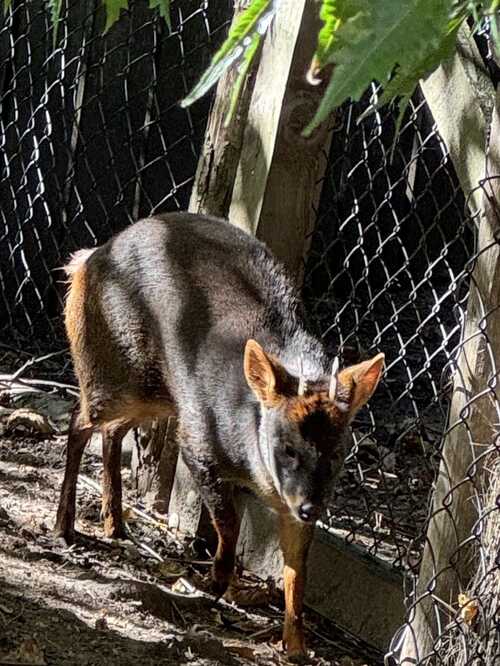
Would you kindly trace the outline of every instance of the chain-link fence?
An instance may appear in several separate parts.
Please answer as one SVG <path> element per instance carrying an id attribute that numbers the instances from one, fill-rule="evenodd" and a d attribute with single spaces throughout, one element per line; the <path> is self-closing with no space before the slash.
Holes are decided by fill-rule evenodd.
<path id="1" fill-rule="evenodd" d="M 339 113 L 315 231 L 312 236 L 305 277 L 305 296 L 312 324 L 333 349 L 338 347 L 349 360 L 379 349 L 386 353 L 387 378 L 371 400 L 367 421 L 354 423 L 356 447 L 326 523 L 399 567 L 407 567 L 409 552 L 418 557 L 426 515 L 428 491 L 435 475 L 438 448 L 447 417 L 448 369 L 463 326 L 463 304 L 468 292 L 463 270 L 474 245 L 473 228 L 455 172 L 421 92 L 416 93 L 395 140 L 395 114 L 387 109 L 377 112 L 358 125 L 358 116 L 378 100 L 375 85 L 361 103 L 348 105 Z"/>
<path id="2" fill-rule="evenodd" d="M 485 176 L 471 198 L 482 205 L 476 221 L 477 245 L 464 267 L 469 291 L 463 311 L 464 326 L 452 361 L 453 387 L 449 411 L 440 443 L 440 461 L 430 499 L 430 508 L 418 575 L 409 581 L 406 622 L 393 640 L 386 664 L 401 664 L 492 665 L 500 663 L 500 621 L 498 601 L 500 583 L 498 527 L 500 515 L 499 452 L 500 399 L 498 394 L 500 282 L 498 278 L 500 239 L 500 178 L 498 141 L 500 124 L 497 110 L 494 115 L 486 160 Z"/>
<path id="3" fill-rule="evenodd" d="M 66 345 L 59 318 L 64 288 L 60 269 L 72 251 L 104 242 L 114 232 L 149 212 L 186 209 L 209 108 L 209 97 L 190 109 L 182 109 L 178 103 L 195 82 L 226 33 L 232 10 L 232 0 L 177 0 L 171 7 L 172 31 L 145 0 L 133 1 L 130 12 L 125 12 L 104 37 L 105 15 L 104 5 L 96 0 L 63 3 L 64 13 L 55 36 L 48 4 L 42 0 L 15 1 L 2 17 L 0 33 L 0 142 L 2 166 L 0 185 L 0 329 L 3 341 L 35 351 L 46 351 Z"/>
<path id="4" fill-rule="evenodd" d="M 498 656 L 498 496 L 495 428 L 500 421 L 496 389 L 496 313 L 500 300 L 492 287 L 470 320 L 471 294 L 485 287 L 477 281 L 485 249 L 478 249 L 478 218 L 463 193 L 452 162 L 421 91 L 416 91 L 397 134 L 394 110 L 376 110 L 377 88 L 374 84 L 360 103 L 346 105 L 335 114 L 332 145 L 305 268 L 304 297 L 311 325 L 348 363 L 378 349 L 386 353 L 387 371 L 383 383 L 353 428 L 355 445 L 323 525 L 403 571 L 408 582 L 408 623 L 392 644 L 392 658 L 397 658 L 407 641 L 418 633 L 419 609 L 433 618 L 429 663 L 494 663 Z M 232 1 L 179 0 L 172 4 L 172 31 L 140 0 L 103 39 L 104 14 L 97 0 L 70 3 L 59 29 L 56 48 L 45 2 L 14 2 L 0 29 L 0 133 L 3 167 L 0 183 L 0 353 L 11 346 L 24 362 L 33 353 L 56 352 L 66 346 L 60 316 L 64 286 L 57 271 L 72 250 L 100 243 L 137 218 L 151 212 L 186 208 L 208 113 L 209 99 L 184 111 L 177 104 L 202 71 L 223 36 L 232 11 Z M 452 563 L 442 569 L 427 530 L 443 513 L 448 517 L 457 541 Z M 445 448 L 453 436 L 452 446 L 478 447 L 465 474 L 454 485 L 441 473 L 449 463 Z M 464 377 L 463 350 L 474 340 L 474 357 L 484 355 L 482 384 L 474 385 L 476 371 Z M 474 507 L 473 528 L 465 538 L 456 525 L 463 504 Z M 498 72 L 487 39 L 477 41 L 493 83 L 498 83 Z M 453 598 L 438 597 L 439 580 L 451 571 L 456 578 Z M 450 485 L 429 516 L 429 497 L 444 476 Z M 48 360 L 47 372 L 60 378 L 66 371 L 59 356 Z M 430 550 L 435 569 L 416 583 Z M 453 399 L 460 388 L 465 399 L 454 412 Z M 371 105 L 373 113 L 358 124 L 359 116 Z M 457 563 L 465 558 L 469 564 L 467 574 Z"/>
<path id="5" fill-rule="evenodd" d="M 386 663 L 423 664 L 500 664 L 498 597 L 500 582 L 497 529 L 499 524 L 498 437 L 499 410 L 496 363 L 500 342 L 497 337 L 500 288 L 496 250 L 500 237 L 497 174 L 487 170 L 478 192 L 463 194 L 453 164 L 421 91 L 416 92 L 404 117 L 399 135 L 395 134 L 396 115 L 388 109 L 375 110 L 378 87 L 374 84 L 359 104 L 346 104 L 337 114 L 330 157 L 306 264 L 304 291 L 311 324 L 333 350 L 338 347 L 345 360 L 354 360 L 379 350 L 386 353 L 387 372 L 362 421 L 354 422 L 354 448 L 323 526 L 403 570 L 408 594 L 406 623 L 394 640 Z M 498 84 L 498 71 L 486 38 L 477 40 L 492 83 Z M 373 113 L 359 123 L 358 118 L 371 106 Z M 486 223 L 479 213 L 489 210 Z"/>

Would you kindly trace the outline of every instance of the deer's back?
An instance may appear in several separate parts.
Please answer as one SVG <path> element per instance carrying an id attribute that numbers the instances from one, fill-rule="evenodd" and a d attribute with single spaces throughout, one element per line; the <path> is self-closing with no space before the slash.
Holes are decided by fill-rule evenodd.
<path id="1" fill-rule="evenodd" d="M 241 377 L 243 392 L 242 356 L 245 340 L 257 334 L 278 338 L 291 326 L 297 303 L 294 291 L 278 264 L 263 244 L 223 220 L 179 213 L 140 221 L 125 230 L 86 257 L 81 258 L 74 267 L 66 311 L 66 324 L 83 397 L 95 404 L 104 394 L 133 394 L 149 400 L 185 401 L 189 396 L 203 392 L 208 395 L 213 378 L 219 375 Z"/>

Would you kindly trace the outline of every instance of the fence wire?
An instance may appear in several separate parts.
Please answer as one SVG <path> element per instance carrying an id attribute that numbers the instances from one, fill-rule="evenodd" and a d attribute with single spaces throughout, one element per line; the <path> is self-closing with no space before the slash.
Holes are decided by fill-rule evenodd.
<path id="1" fill-rule="evenodd" d="M 338 115 L 328 167 L 306 267 L 304 293 L 312 325 L 332 349 L 339 347 L 347 363 L 380 349 L 386 353 L 387 377 L 371 401 L 365 420 L 354 423 L 355 448 L 324 524 L 400 568 L 417 567 L 427 510 L 427 495 L 435 475 L 440 441 L 447 417 L 449 385 L 448 370 L 463 327 L 463 310 L 468 291 L 463 269 L 474 248 L 473 226 L 454 169 L 420 91 L 414 96 L 395 142 L 395 113 L 389 109 L 376 112 L 377 90 L 375 84 L 360 104 L 349 104 Z M 374 114 L 358 125 L 357 118 L 371 105 Z"/>
<path id="2" fill-rule="evenodd" d="M 404 117 L 399 135 L 395 137 L 396 114 L 390 109 L 377 110 L 378 88 L 375 83 L 358 104 L 349 103 L 337 112 L 329 161 L 305 268 L 304 294 L 311 324 L 332 350 L 339 349 L 347 363 L 384 350 L 387 364 L 386 376 L 362 418 L 353 424 L 353 449 L 322 526 L 403 571 L 406 590 L 407 620 L 393 640 L 386 664 L 500 664 L 499 565 L 500 486 L 498 465 L 500 409 L 497 392 L 498 316 L 500 297 L 496 258 L 500 234 L 497 174 L 488 170 L 479 190 L 464 197 L 452 162 L 420 90 L 416 92 Z M 485 33 L 476 36 L 492 82 L 497 85 L 499 72 Z M 492 230 L 488 241 L 484 223 Z M 357 122 L 369 108 L 372 114 Z M 481 215 L 489 208 L 487 223 Z"/>
<path id="3" fill-rule="evenodd" d="M 0 327 L 3 340 L 34 352 L 65 344 L 59 316 L 64 289 L 59 269 L 75 249 L 99 244 L 132 221 L 151 212 L 186 209 L 211 100 L 206 99 L 188 110 L 177 105 L 199 76 L 226 33 L 226 27 L 232 13 L 232 0 L 177 0 L 171 7 L 172 31 L 145 0 L 136 0 L 104 37 L 105 13 L 102 3 L 92 0 L 63 3 L 64 13 L 55 36 L 48 5 L 44 0 L 15 1 L 2 17 L 0 33 L 0 145 L 2 168 L 0 183 Z"/>
<path id="4" fill-rule="evenodd" d="M 500 420 L 496 367 L 499 294 L 492 287 L 489 300 L 477 299 L 476 317 L 471 319 L 471 294 L 479 293 L 477 268 L 486 250 L 477 251 L 479 215 L 462 191 L 448 152 L 420 90 L 414 94 L 396 138 L 396 117 L 392 109 L 377 110 L 378 89 L 374 84 L 359 103 L 347 103 L 335 114 L 331 149 L 306 262 L 303 293 L 311 326 L 347 364 L 379 350 L 386 352 L 387 369 L 383 383 L 353 427 L 354 447 L 322 525 L 403 572 L 407 586 L 407 623 L 394 639 L 387 661 L 396 664 L 409 644 L 419 644 L 411 663 L 500 664 L 498 595 L 500 493 L 497 431 Z M 177 103 L 197 79 L 223 36 L 232 11 L 232 1 L 177 0 L 172 6 L 172 31 L 139 0 L 103 38 L 104 13 L 97 1 L 69 2 L 54 45 L 52 27 L 44 0 L 16 1 L 3 17 L 0 33 L 0 143 L 3 165 L 0 186 L 0 367 L 33 368 L 33 354 L 52 354 L 42 358 L 46 374 L 62 379 L 69 371 L 60 316 L 64 286 L 57 271 L 73 250 L 98 244 L 134 220 L 151 212 L 186 209 L 209 108 L 209 98 L 185 111 Z M 471 461 L 466 474 L 431 505 L 432 490 L 449 481 L 448 443 L 469 450 Z M 452 559 L 443 566 L 428 535 L 443 515 L 448 522 L 448 537 L 457 540 Z M 478 43 L 493 83 L 500 80 L 486 33 Z M 432 639 L 423 646 L 417 640 L 424 616 Z M 472 372 L 465 371 L 464 350 L 473 342 Z M 440 585 L 451 576 L 453 596 L 440 597 Z M 472 526 L 464 537 L 461 526 L 467 513 Z M 464 395 L 459 410 L 452 408 L 458 390 Z M 479 365 L 483 368 L 479 385 L 474 384 Z M 357 120 L 369 107 L 373 112 L 361 122 Z"/>

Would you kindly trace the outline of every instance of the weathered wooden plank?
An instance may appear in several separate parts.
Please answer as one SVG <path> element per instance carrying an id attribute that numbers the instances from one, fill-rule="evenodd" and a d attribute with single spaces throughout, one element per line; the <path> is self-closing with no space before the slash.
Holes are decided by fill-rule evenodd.
<path id="1" fill-rule="evenodd" d="M 132 457 L 132 469 L 135 473 L 134 477 L 137 494 L 144 500 L 146 506 L 160 513 L 166 514 L 174 480 L 178 450 L 176 435 L 176 420 L 172 417 L 164 420 L 154 420 L 149 428 L 142 428 L 138 429 Z"/>
<path id="2" fill-rule="evenodd" d="M 443 66 L 424 83 L 422 87 L 442 137 L 446 144 L 465 194 L 469 195 L 472 212 L 478 211 L 477 259 L 472 272 L 463 342 L 457 359 L 447 434 L 443 446 L 442 459 L 433 497 L 432 510 L 415 598 L 415 605 L 403 637 L 399 658 L 399 664 L 420 663 L 432 650 L 438 631 L 438 615 L 445 624 L 451 619 L 446 606 L 457 606 L 457 595 L 470 577 L 471 551 L 466 544 L 478 515 L 474 498 L 481 479 L 481 456 L 491 443 L 494 422 L 498 422 L 498 392 L 494 380 L 500 360 L 500 247 L 496 241 L 500 228 L 498 219 L 499 179 L 490 180 L 483 188 L 478 187 L 485 176 L 487 128 L 489 117 L 493 111 L 487 173 L 498 177 L 500 173 L 500 97 L 495 98 L 492 85 L 484 76 L 479 55 L 468 35 L 462 32 L 457 53 L 453 61 Z"/>
<path id="3" fill-rule="evenodd" d="M 301 267 L 306 237 L 314 222 L 314 206 L 318 194 L 317 185 L 324 173 L 329 145 L 329 134 L 327 122 L 318 128 L 310 138 L 302 137 L 302 131 L 312 117 L 324 91 L 323 86 L 311 86 L 306 80 L 306 73 L 316 46 L 316 37 L 319 25 L 317 5 L 313 0 L 282 0 L 279 11 L 263 45 L 260 65 L 253 89 L 229 215 L 230 222 L 261 238 L 285 264 L 293 276 L 299 276 Z"/>
<path id="4" fill-rule="evenodd" d="M 244 84 L 235 117 L 226 127 L 225 120 L 230 107 L 232 87 L 238 75 L 236 69 L 229 70 L 219 81 L 216 92 L 215 101 L 210 114 L 190 200 L 189 211 L 224 217 L 228 216 L 236 173 L 242 147 L 243 137 L 256 70 L 254 68 Z M 249 4 L 249 0 L 236 0 L 235 5 L 235 19 Z"/>

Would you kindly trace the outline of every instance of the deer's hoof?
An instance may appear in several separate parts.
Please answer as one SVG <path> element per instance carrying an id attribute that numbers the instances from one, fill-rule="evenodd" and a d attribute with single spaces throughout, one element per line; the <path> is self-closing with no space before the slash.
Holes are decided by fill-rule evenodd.
<path id="1" fill-rule="evenodd" d="M 61 545 L 68 546 L 73 545 L 75 541 L 75 530 L 72 528 L 65 528 L 57 525 L 52 529 L 52 534 L 54 541 L 61 543 Z"/>
<path id="2" fill-rule="evenodd" d="M 213 562 L 212 571 L 211 592 L 218 598 L 224 595 L 224 594 L 228 588 L 231 578 L 234 565 L 233 561 L 228 561 L 216 557 Z"/>
<path id="3" fill-rule="evenodd" d="M 287 658 L 289 662 L 300 664 L 305 664 L 311 662 L 306 651 L 291 651 L 287 650 Z"/>
<path id="4" fill-rule="evenodd" d="M 222 597 L 226 591 L 229 583 L 229 579 L 225 577 L 218 577 L 212 576 L 210 588 L 211 593 L 218 598 Z"/>
<path id="5" fill-rule="evenodd" d="M 309 662 L 309 659 L 304 640 L 303 633 L 292 633 L 286 633 L 283 637 L 283 647 L 286 653 L 288 660 L 297 663 L 303 664 Z"/>

